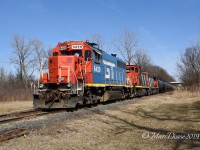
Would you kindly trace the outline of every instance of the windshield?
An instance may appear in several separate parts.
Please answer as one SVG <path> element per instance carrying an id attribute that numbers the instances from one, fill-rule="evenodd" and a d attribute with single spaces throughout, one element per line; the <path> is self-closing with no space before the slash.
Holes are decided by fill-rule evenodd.
<path id="1" fill-rule="evenodd" d="M 61 55 L 65 56 L 66 55 L 72 55 L 80 57 L 82 56 L 82 51 L 80 50 L 74 50 L 72 51 L 65 51 L 61 52 Z"/>
<path id="2" fill-rule="evenodd" d="M 130 73 L 130 69 L 126 69 L 127 74 L 129 71 Z"/>

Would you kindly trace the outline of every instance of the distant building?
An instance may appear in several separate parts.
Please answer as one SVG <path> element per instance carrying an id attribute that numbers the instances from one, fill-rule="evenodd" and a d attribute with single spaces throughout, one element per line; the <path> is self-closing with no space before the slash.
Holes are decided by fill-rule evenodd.
<path id="1" fill-rule="evenodd" d="M 181 82 L 168 82 L 178 89 L 180 89 L 182 87 L 183 83 Z"/>

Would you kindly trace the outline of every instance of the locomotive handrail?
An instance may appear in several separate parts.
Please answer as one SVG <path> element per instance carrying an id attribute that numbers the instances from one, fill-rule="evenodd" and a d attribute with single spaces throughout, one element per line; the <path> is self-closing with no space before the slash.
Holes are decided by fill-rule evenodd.
<path id="1" fill-rule="evenodd" d="M 128 77 L 126 79 L 126 84 L 131 86 L 132 88 L 133 85 L 131 81 L 131 79 L 132 78 Z"/>
<path id="2" fill-rule="evenodd" d="M 62 68 L 67 68 L 68 70 L 68 74 L 67 81 L 69 84 L 70 80 L 70 70 L 72 70 L 74 75 L 77 82 L 77 90 L 78 88 L 78 80 L 76 75 L 73 69 L 73 68 L 70 67 L 72 66 L 59 66 L 59 79 L 61 79 L 62 75 Z M 77 92 L 78 94 L 78 89 Z"/>
<path id="3" fill-rule="evenodd" d="M 43 76 L 44 74 L 44 70 L 48 70 L 46 71 L 48 75 L 48 80 L 49 78 L 49 68 L 44 68 L 40 69 L 40 75 L 43 81 L 44 77 Z"/>
<path id="4" fill-rule="evenodd" d="M 72 70 L 72 71 L 77 83 L 76 84 L 77 88 L 76 89 L 77 95 L 78 93 L 78 86 L 79 82 L 78 84 L 78 79 L 73 68 L 70 66 L 59 66 L 59 79 L 61 79 L 62 75 L 62 68 L 67 68 L 68 70 L 68 76 L 67 81 L 69 84 L 70 80 L 70 70 Z M 82 89 L 84 93 L 84 87 L 83 89 L 84 85 L 84 79 L 83 82 Z"/>

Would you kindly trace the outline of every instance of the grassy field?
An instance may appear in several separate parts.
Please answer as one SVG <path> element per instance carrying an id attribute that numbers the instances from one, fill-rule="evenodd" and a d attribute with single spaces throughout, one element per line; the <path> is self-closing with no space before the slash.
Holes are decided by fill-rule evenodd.
<path id="1" fill-rule="evenodd" d="M 31 101 L 11 101 L 7 102 L 0 102 L 0 114 L 5 113 L 16 111 L 26 110 L 28 109 L 32 109 L 33 102 Z"/>
<path id="2" fill-rule="evenodd" d="M 194 93 L 177 91 L 173 93 L 160 94 L 143 98 L 129 104 L 116 107 L 112 109 L 99 111 L 93 111 L 92 115 L 88 115 L 69 120 L 63 121 L 53 122 L 44 129 L 34 132 L 30 135 L 5 142 L 0 144 L 0 149 L 41 149 L 51 150 L 58 149 L 71 149 L 100 150 L 118 150 L 149 149 L 149 150 L 153 149 L 157 150 L 164 149 L 168 150 L 170 149 L 174 150 L 179 149 L 200 149 L 200 93 Z"/>

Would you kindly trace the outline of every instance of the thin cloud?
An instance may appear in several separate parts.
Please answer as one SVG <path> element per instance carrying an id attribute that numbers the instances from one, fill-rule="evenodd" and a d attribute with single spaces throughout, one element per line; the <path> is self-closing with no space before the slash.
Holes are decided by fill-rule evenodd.
<path id="1" fill-rule="evenodd" d="M 101 0 L 97 0 L 98 2 L 99 3 L 103 6 L 112 10 L 118 13 L 122 14 L 123 13 L 119 8 L 117 5 L 117 2 L 114 0 L 106 0 L 108 1 Z"/>

